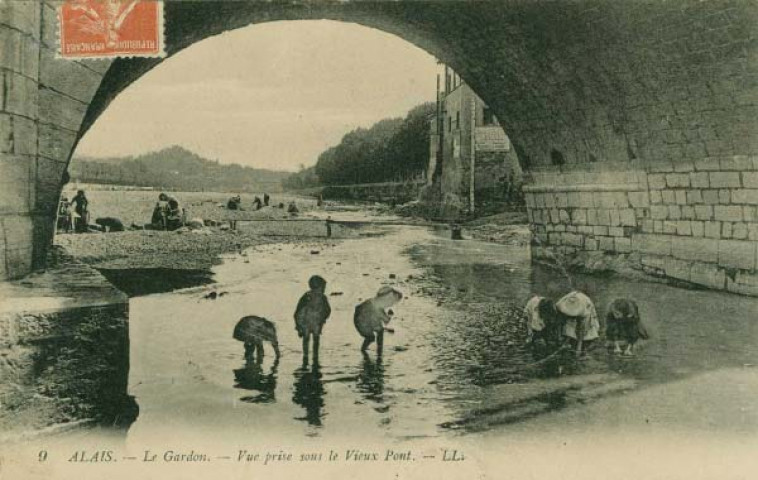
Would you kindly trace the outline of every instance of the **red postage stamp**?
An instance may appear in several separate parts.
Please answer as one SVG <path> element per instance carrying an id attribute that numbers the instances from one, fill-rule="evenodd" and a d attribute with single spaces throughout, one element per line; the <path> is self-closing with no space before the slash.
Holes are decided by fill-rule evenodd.
<path id="1" fill-rule="evenodd" d="M 163 2 L 156 0 L 65 0 L 59 11 L 59 26 L 60 56 L 65 58 L 158 57 L 164 57 Z"/>

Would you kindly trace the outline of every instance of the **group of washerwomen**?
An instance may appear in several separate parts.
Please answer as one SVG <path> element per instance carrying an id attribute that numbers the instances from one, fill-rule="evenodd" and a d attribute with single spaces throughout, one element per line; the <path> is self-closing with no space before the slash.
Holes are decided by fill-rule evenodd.
<path id="1" fill-rule="evenodd" d="M 57 225 L 59 229 L 69 232 L 73 229 L 74 233 L 84 233 L 88 231 L 89 209 L 89 201 L 86 196 L 84 190 L 78 190 L 76 195 L 69 201 L 67 196 L 62 196 L 59 204 Z"/>
<path id="2" fill-rule="evenodd" d="M 257 211 L 264 207 L 268 207 L 270 204 L 270 197 L 268 193 L 263 193 L 263 199 L 257 196 L 254 197 L 253 203 L 253 210 Z M 244 210 L 242 207 L 242 200 L 239 194 L 231 197 L 227 202 L 226 209 L 233 210 Z M 291 214 L 295 214 L 299 212 L 299 210 L 294 200 L 289 203 L 287 207 L 287 212 Z M 278 208 L 284 209 L 284 203 L 279 203 Z"/>
<path id="3" fill-rule="evenodd" d="M 254 210 L 259 210 L 265 206 L 269 206 L 270 202 L 270 197 L 268 193 L 263 193 L 263 200 L 257 196 L 254 197 L 253 204 Z M 230 210 L 243 210 L 242 205 L 241 207 L 242 201 L 240 194 L 232 196 L 227 203 L 227 208 Z"/>
<path id="4" fill-rule="evenodd" d="M 527 303 L 524 312 L 527 324 L 527 342 L 537 348 L 551 353 L 570 345 L 579 357 L 593 346 L 600 337 L 600 324 L 594 304 L 588 296 L 581 292 L 574 290 L 562 297 L 557 302 L 535 294 Z M 624 298 L 614 299 L 608 308 L 606 316 L 606 339 L 615 354 L 633 355 L 635 345 L 639 339 L 648 339 L 650 336 L 640 317 L 638 306 L 633 300 Z"/>
<path id="5" fill-rule="evenodd" d="M 313 363 L 318 365 L 319 357 L 320 338 L 325 324 L 331 313 L 331 308 L 325 292 L 327 282 L 322 276 L 314 275 L 308 281 L 309 290 L 301 296 L 294 312 L 295 328 L 302 341 L 303 363 L 308 364 L 311 343 Z M 365 354 L 371 344 L 377 342 L 377 356 L 382 356 L 385 330 L 392 331 L 387 327 L 393 314 L 391 308 L 403 298 L 402 292 L 388 286 L 382 286 L 374 297 L 364 301 L 356 306 L 354 313 L 354 326 L 363 339 L 361 350 Z M 233 338 L 244 342 L 246 359 L 261 361 L 263 357 L 263 341 L 270 342 L 278 359 L 280 355 L 276 330 L 273 323 L 264 318 L 255 316 L 246 316 L 239 321 L 234 329 Z"/>
<path id="6" fill-rule="evenodd" d="M 86 233 L 92 230 L 108 232 L 124 231 L 125 227 L 121 221 L 113 217 L 98 217 L 92 225 L 90 223 L 90 203 L 86 195 L 84 190 L 78 190 L 75 196 L 69 201 L 67 196 L 63 195 L 59 202 L 57 220 L 57 228 L 67 233 L 73 231 L 75 233 Z"/>
<path id="7" fill-rule="evenodd" d="M 90 209 L 90 203 L 84 191 L 80 189 L 70 202 L 64 194 L 59 203 L 57 228 L 69 233 L 72 229 L 76 233 L 87 233 L 90 229 L 108 232 L 120 232 L 126 229 L 121 220 L 114 217 L 99 217 L 95 220 L 94 225 L 89 225 Z M 183 211 L 176 197 L 160 192 L 158 200 L 153 210 L 150 223 L 143 226 L 132 225 L 132 228 L 140 228 L 166 230 L 174 230 L 184 225 Z"/>

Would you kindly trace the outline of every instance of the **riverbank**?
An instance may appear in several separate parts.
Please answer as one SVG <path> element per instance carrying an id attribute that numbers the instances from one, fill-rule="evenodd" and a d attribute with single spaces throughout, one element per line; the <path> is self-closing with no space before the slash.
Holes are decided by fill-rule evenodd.
<path id="1" fill-rule="evenodd" d="M 310 198 L 281 193 L 271 194 L 270 207 L 255 211 L 253 203 L 256 197 L 262 199 L 264 194 L 240 194 L 242 210 L 229 210 L 224 207 L 233 193 L 213 192 L 166 192 L 177 198 L 185 212 L 187 219 L 200 218 L 218 222 L 253 218 L 258 219 L 281 219 L 287 217 L 286 207 L 293 201 L 302 213 L 314 209 L 317 204 L 315 198 Z M 90 224 L 98 217 L 112 217 L 120 219 L 124 225 L 144 225 L 150 221 L 154 207 L 158 199 L 158 191 L 126 190 L 88 190 L 86 194 L 89 201 Z M 62 194 L 71 200 L 75 192 L 69 189 Z M 281 203 L 286 208 L 278 208 Z"/>
<path id="2" fill-rule="evenodd" d="M 221 263 L 220 255 L 234 252 L 238 253 L 249 247 L 277 243 L 294 243 L 311 244 L 315 247 L 332 240 L 303 237 L 284 237 L 264 236 L 254 231 L 238 230 L 221 230 L 216 228 L 193 231 L 175 232 L 151 231 L 132 231 L 104 234 L 72 234 L 58 235 L 55 242 L 78 260 L 96 268 L 119 269 L 149 269 L 204 270 Z"/>
<path id="3" fill-rule="evenodd" d="M 241 210 L 230 210 L 224 207 L 231 193 L 207 192 L 169 192 L 179 200 L 187 219 L 198 218 L 216 226 L 193 230 L 184 228 L 173 232 L 134 229 L 122 232 L 75 234 L 57 233 L 54 242 L 79 261 L 99 269 L 122 270 L 159 270 L 203 271 L 221 263 L 221 255 L 240 252 L 249 247 L 274 243 L 289 243 L 310 244 L 317 249 L 327 235 L 324 222 L 310 214 L 316 211 L 316 200 L 280 193 L 271 195 L 270 206 L 255 210 L 253 204 L 255 197 L 263 198 L 263 194 L 241 194 Z M 91 224 L 97 217 L 112 217 L 120 219 L 125 226 L 143 225 L 149 221 L 159 192 L 138 190 L 112 189 L 101 190 L 88 190 Z M 295 203 L 300 212 L 297 216 L 290 215 L 285 208 L 291 203 Z M 237 222 L 237 229 L 230 228 L 231 222 Z"/>

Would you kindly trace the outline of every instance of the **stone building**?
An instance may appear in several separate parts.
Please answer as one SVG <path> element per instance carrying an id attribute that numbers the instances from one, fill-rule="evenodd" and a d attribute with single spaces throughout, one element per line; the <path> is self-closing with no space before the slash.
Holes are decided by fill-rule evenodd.
<path id="1" fill-rule="evenodd" d="M 430 153 L 428 183 L 438 182 L 443 197 L 443 201 L 450 210 L 474 211 L 488 205 L 509 203 L 515 199 L 516 186 L 520 185 L 522 173 L 517 157 L 505 132 L 491 109 L 454 70 L 445 65 L 441 83 L 438 76 L 438 97 L 436 114 L 430 121 Z"/>

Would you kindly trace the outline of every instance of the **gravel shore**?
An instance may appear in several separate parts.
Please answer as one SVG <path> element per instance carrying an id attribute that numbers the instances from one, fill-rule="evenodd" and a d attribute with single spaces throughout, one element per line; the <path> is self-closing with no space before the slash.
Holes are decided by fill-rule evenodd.
<path id="1" fill-rule="evenodd" d="M 206 269 L 221 262 L 220 254 L 238 252 L 252 246 L 276 243 L 296 243 L 317 246 L 327 243 L 334 243 L 334 240 L 316 236 L 264 236 L 252 231 L 242 229 L 234 231 L 215 229 L 204 230 L 179 232 L 148 231 L 130 231 L 114 233 L 66 234 L 56 236 L 56 244 L 61 246 L 78 260 L 97 268 L 120 269 L 141 269 L 150 268 L 196 270 Z"/>

